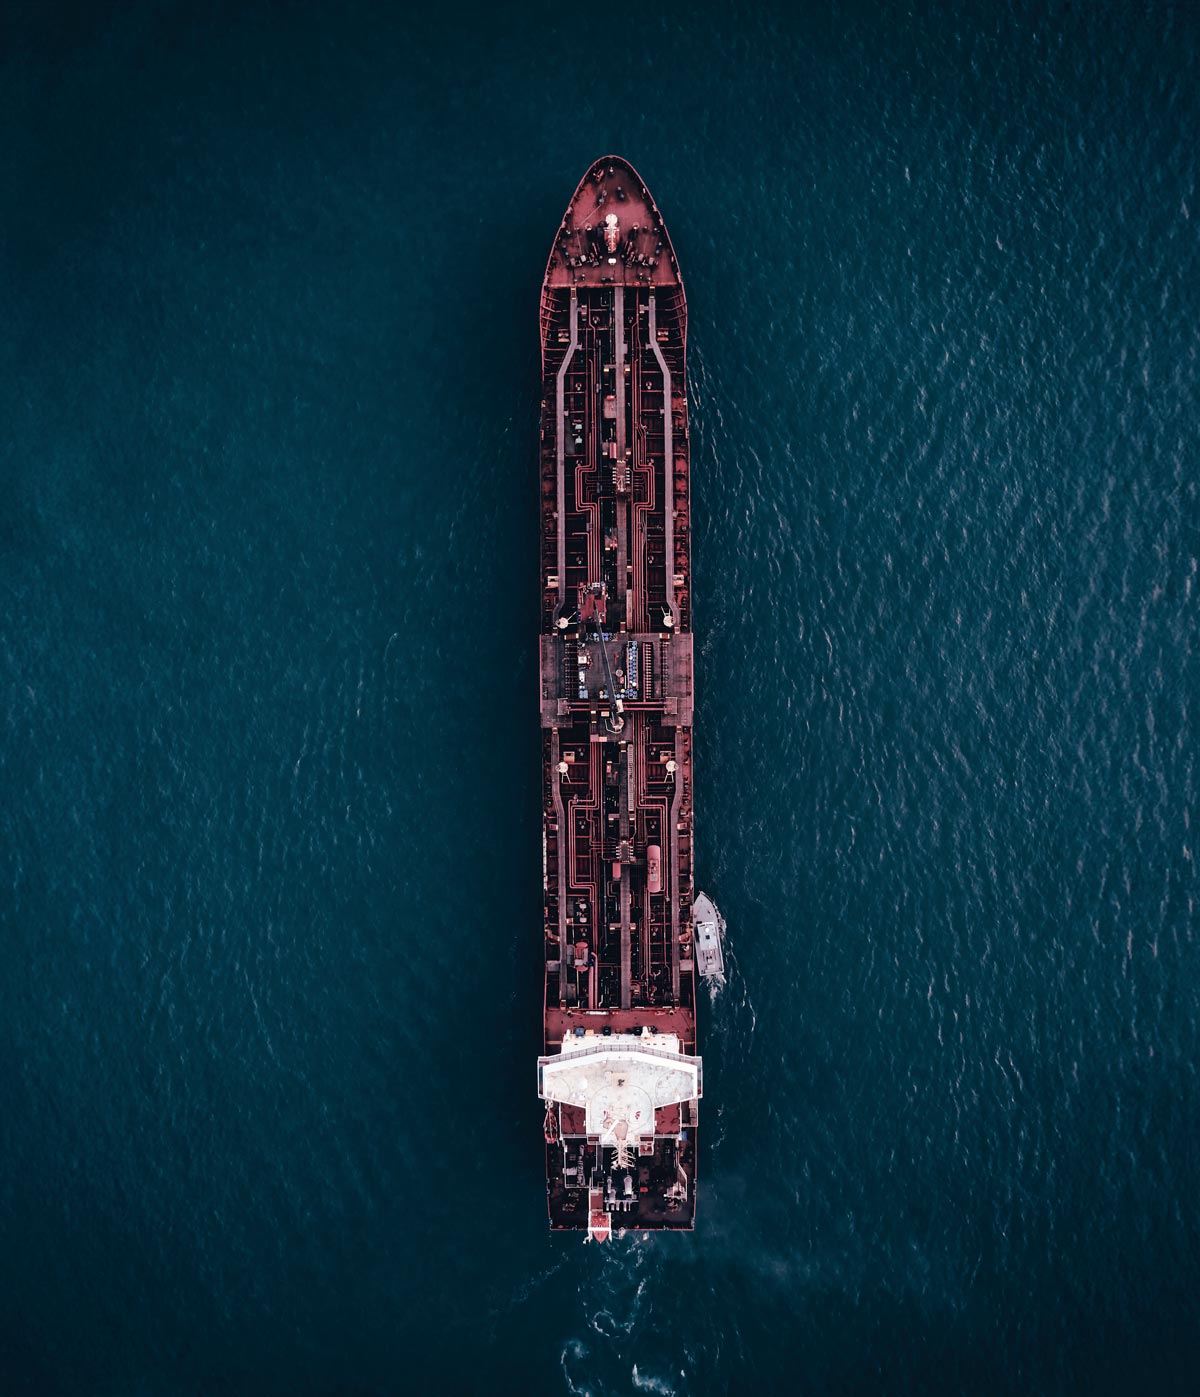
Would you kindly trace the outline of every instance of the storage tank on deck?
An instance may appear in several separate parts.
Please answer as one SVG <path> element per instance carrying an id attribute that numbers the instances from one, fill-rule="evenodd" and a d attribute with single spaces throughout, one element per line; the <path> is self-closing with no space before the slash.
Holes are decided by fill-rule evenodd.
<path id="1" fill-rule="evenodd" d="M 648 845 L 647 850 L 648 889 L 650 893 L 660 893 L 662 889 L 661 862 L 661 848 L 657 845 Z"/>

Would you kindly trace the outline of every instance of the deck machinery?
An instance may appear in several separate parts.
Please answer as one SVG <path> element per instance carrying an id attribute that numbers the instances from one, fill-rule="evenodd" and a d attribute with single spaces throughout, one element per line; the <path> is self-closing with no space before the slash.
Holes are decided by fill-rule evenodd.
<path id="1" fill-rule="evenodd" d="M 686 304 L 676 259 L 661 216 L 642 180 L 627 162 L 612 156 L 593 164 L 569 203 L 549 259 L 542 292 L 541 561 L 540 713 L 543 743 L 545 1038 L 537 1085 L 544 1104 L 549 1225 L 606 1240 L 613 1231 L 693 1228 L 695 1211 L 697 1106 L 702 1092 L 702 1063 L 697 1055 L 693 945 L 692 778 L 693 651 L 690 608 L 689 447 L 685 368 Z"/>

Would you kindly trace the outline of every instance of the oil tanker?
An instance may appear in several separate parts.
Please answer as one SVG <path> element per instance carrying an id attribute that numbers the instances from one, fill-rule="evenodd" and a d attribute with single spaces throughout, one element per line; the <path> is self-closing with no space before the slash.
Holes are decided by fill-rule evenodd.
<path id="1" fill-rule="evenodd" d="M 662 216 L 631 164 L 610 155 L 591 166 L 568 205 L 546 267 L 540 309 L 542 384 L 540 492 L 540 718 L 543 750 L 544 1050 L 538 1061 L 538 1091 L 544 1106 L 548 1213 L 551 1229 L 579 1230 L 599 1242 L 628 1231 L 691 1230 L 695 1222 L 698 1103 L 703 1091 L 702 1060 L 697 1054 L 692 791 L 693 651 L 690 598 L 689 440 L 686 371 L 686 301 L 676 258 Z"/>

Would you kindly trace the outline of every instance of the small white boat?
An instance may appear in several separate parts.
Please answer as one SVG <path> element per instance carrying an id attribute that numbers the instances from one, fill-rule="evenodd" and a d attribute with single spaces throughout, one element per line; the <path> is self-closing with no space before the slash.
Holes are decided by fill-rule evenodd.
<path id="1" fill-rule="evenodd" d="M 696 966 L 700 975 L 722 985 L 725 981 L 722 944 L 725 927 L 724 921 L 714 903 L 703 892 L 696 897 L 693 907 L 694 938 Z"/>

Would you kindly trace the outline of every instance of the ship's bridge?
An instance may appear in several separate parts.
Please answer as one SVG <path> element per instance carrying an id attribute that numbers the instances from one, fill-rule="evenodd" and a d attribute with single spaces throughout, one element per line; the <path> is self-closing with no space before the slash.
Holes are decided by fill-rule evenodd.
<path id="1" fill-rule="evenodd" d="M 702 1059 L 682 1053 L 677 1035 L 617 1034 L 601 1039 L 565 1035 L 560 1053 L 538 1058 L 539 1095 L 545 1100 L 585 1109 L 587 1136 L 598 1138 L 601 1145 L 620 1149 L 635 1146 L 640 1137 L 655 1135 L 655 1110 L 697 1100 L 702 1094 Z"/>

